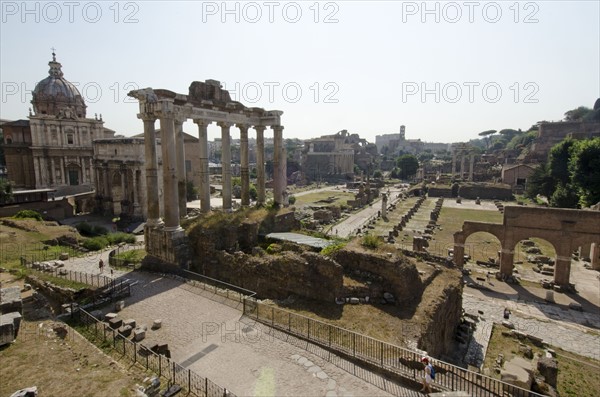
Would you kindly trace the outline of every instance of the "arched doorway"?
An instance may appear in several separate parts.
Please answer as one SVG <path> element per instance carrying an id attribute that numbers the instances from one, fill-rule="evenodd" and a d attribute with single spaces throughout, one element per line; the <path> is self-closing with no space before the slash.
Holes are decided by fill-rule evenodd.
<path id="1" fill-rule="evenodd" d="M 532 237 L 521 240 L 515 244 L 513 261 L 514 267 L 523 277 L 535 280 L 540 278 L 554 278 L 554 272 L 556 260 L 556 250 L 553 244 L 545 239 L 536 237 Z"/>
<path id="2" fill-rule="evenodd" d="M 81 178 L 81 170 L 79 165 L 73 163 L 69 163 L 66 168 L 67 179 L 68 185 L 75 186 L 80 184 Z"/>
<path id="3" fill-rule="evenodd" d="M 483 262 L 491 262 L 497 264 L 499 263 L 499 253 L 501 250 L 501 243 L 498 237 L 488 232 L 481 231 L 479 232 L 475 232 L 466 237 L 464 245 L 464 255 L 469 258 L 469 261 L 474 262 L 480 261 Z"/>

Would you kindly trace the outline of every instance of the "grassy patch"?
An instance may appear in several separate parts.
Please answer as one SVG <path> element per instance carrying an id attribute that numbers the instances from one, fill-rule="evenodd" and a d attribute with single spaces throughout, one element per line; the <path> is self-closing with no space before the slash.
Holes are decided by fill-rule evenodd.
<path id="1" fill-rule="evenodd" d="M 318 201 L 332 199 L 334 200 L 328 204 L 334 205 L 346 205 L 348 200 L 354 200 L 354 194 L 349 192 L 345 192 L 340 190 L 327 190 L 308 194 L 304 195 L 296 196 L 296 200 L 295 204 L 296 206 L 312 204 L 322 204 L 324 205 L 329 203 L 324 202 L 320 203 Z"/>
<path id="2" fill-rule="evenodd" d="M 41 280 L 46 281 L 60 287 L 66 288 L 70 288 L 76 290 L 86 289 L 90 287 L 90 285 L 60 277 L 53 276 L 48 274 L 34 272 L 27 270 L 25 271 Z"/>
<path id="3" fill-rule="evenodd" d="M 0 349 L 0 376 L 2 380 L 0 388 L 2 396 L 7 396 L 19 389 L 33 385 L 37 386 L 40 395 L 49 396 L 62 396 L 60 395 L 99 397 L 122 395 L 134 395 L 134 386 L 144 378 L 144 372 L 128 365 L 127 372 L 119 365 L 110 364 L 113 359 L 102 354 L 88 342 L 69 329 L 65 339 L 58 338 L 51 329 L 52 322 L 47 322 L 40 328 L 37 323 L 23 322 L 16 342 Z"/>
<path id="4" fill-rule="evenodd" d="M 116 255 L 115 256 L 116 259 L 122 260 L 129 263 L 140 263 L 146 255 L 147 254 L 145 250 L 144 249 L 140 249 L 138 250 L 131 250 L 120 253 Z"/>
<path id="5" fill-rule="evenodd" d="M 558 376 L 557 387 L 558 391 L 561 396 L 580 397 L 594 397 L 600 395 L 600 371 L 599 362 L 589 358 L 565 351 L 559 348 L 551 347 L 556 351 L 559 371 Z M 495 325 L 493 329 L 484 363 L 484 367 L 492 369 L 495 361 L 500 353 L 504 354 L 504 360 L 507 361 L 516 356 L 524 356 L 519 351 L 519 341 L 515 338 L 503 336 L 501 331 L 506 328 Z M 528 343 L 534 353 L 543 354 L 543 350 Z M 500 379 L 500 375 L 490 370 L 490 376 Z"/>

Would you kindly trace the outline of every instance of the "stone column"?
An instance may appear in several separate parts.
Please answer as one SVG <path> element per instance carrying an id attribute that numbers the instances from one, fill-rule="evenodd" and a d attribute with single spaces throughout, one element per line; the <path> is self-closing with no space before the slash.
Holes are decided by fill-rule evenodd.
<path id="1" fill-rule="evenodd" d="M 512 250 L 503 248 L 502 247 L 500 257 L 500 272 L 502 275 L 507 277 L 512 275 L 513 271 L 514 253 Z"/>
<path id="2" fill-rule="evenodd" d="M 165 231 L 169 232 L 182 230 L 179 224 L 179 205 L 177 164 L 173 105 L 173 100 L 163 100 L 159 101 L 161 106 L 160 115 L 161 140 L 163 181 L 163 194 Z"/>
<path id="3" fill-rule="evenodd" d="M 571 258 L 570 256 L 561 256 L 557 254 L 556 259 L 554 267 L 554 283 L 558 285 L 567 286 L 570 280 Z"/>
<path id="4" fill-rule="evenodd" d="M 460 173 L 460 179 L 462 180 L 464 178 L 465 166 L 465 154 L 461 155 Z"/>
<path id="5" fill-rule="evenodd" d="M 249 179 L 249 169 L 248 146 L 248 126 L 243 124 L 238 124 L 237 126 L 240 130 L 240 142 L 241 178 L 241 202 L 242 206 L 248 206 L 250 202 L 250 197 L 249 192 L 250 188 Z"/>
<path id="6" fill-rule="evenodd" d="M 600 270 L 600 248 L 598 243 L 592 243 L 590 249 L 590 259 L 592 270 Z"/>
<path id="7" fill-rule="evenodd" d="M 264 140 L 264 134 L 265 126 L 253 126 L 257 133 L 256 144 L 256 155 L 257 177 L 257 204 L 261 205 L 265 204 L 266 197 L 265 190 L 265 163 Z"/>
<path id="8" fill-rule="evenodd" d="M 142 118 L 144 125 L 145 162 L 146 186 L 147 225 L 154 227 L 162 223 L 160 216 L 158 177 L 158 167 L 157 150 L 155 126 L 156 116 L 149 114 L 142 114 L 140 118 Z M 107 190 L 108 188 L 108 177 L 107 179 Z M 108 175 L 108 168 L 105 173 Z"/>
<path id="9" fill-rule="evenodd" d="M 133 171 L 133 179 L 132 183 L 133 189 L 133 215 L 137 217 L 142 215 L 142 210 L 139 203 L 139 195 L 138 191 L 139 187 L 138 182 L 138 170 L 134 168 Z"/>
<path id="10" fill-rule="evenodd" d="M 35 188 L 39 188 L 40 186 L 41 179 L 40 168 L 40 162 L 38 157 L 33 157 L 34 168 L 35 180 L 35 185 L 34 183 Z"/>
<path id="11" fill-rule="evenodd" d="M 452 176 L 453 178 L 456 174 L 456 153 L 454 150 L 452 153 Z"/>
<path id="12" fill-rule="evenodd" d="M 217 124 L 221 127 L 222 149 L 222 154 L 221 158 L 222 168 L 222 188 L 223 210 L 226 211 L 231 211 L 232 207 L 231 182 L 231 158 L 230 135 L 230 131 L 231 123 L 224 122 L 220 122 Z"/>
<path id="13" fill-rule="evenodd" d="M 179 213 L 180 217 L 184 217 L 187 213 L 187 205 L 186 182 L 185 156 L 184 145 L 183 124 L 184 120 L 177 118 L 174 122 L 175 127 L 176 143 L 177 173 L 178 180 L 177 184 L 178 188 L 179 204 Z"/>
<path id="14" fill-rule="evenodd" d="M 201 212 L 209 212 L 211 208 L 210 203 L 210 188 L 209 175 L 208 152 L 207 126 L 211 123 L 202 119 L 194 119 L 193 121 L 198 125 L 199 137 L 199 141 L 200 175 L 200 184 L 199 188 L 200 192 L 201 208 Z"/>
<path id="15" fill-rule="evenodd" d="M 55 169 L 54 157 L 51 157 L 50 160 L 51 164 L 50 167 L 51 167 L 50 171 L 51 179 L 51 183 L 52 185 L 56 185 L 57 184 L 56 180 Z"/>
<path id="16" fill-rule="evenodd" d="M 469 174 L 468 179 L 469 181 L 473 181 L 474 166 L 475 156 L 476 155 L 472 154 L 470 155 Z"/>
<path id="17" fill-rule="evenodd" d="M 282 167 L 282 161 L 286 161 L 282 157 L 282 153 L 283 143 L 282 134 L 283 126 L 272 126 L 274 133 L 274 154 L 273 167 L 274 171 L 273 180 L 273 187 L 274 201 L 276 205 L 283 205 L 283 194 L 284 188 L 283 184 Z"/>

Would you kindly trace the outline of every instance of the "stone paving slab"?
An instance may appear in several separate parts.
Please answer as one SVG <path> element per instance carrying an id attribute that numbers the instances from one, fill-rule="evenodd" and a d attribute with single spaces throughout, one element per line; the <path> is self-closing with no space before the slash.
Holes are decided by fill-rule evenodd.
<path id="1" fill-rule="evenodd" d="M 535 305 L 527 305 L 511 301 L 504 301 L 497 299 L 481 299 L 467 293 L 463 293 L 463 307 L 466 312 L 476 314 L 480 311 L 484 312 L 483 317 L 496 323 L 502 323 L 504 307 L 508 307 L 511 311 L 510 321 L 515 325 L 515 329 L 543 339 L 546 343 L 580 355 L 600 360 L 600 333 L 583 325 L 570 323 L 563 321 L 565 316 L 573 316 L 567 311 L 553 307 L 548 310 L 544 309 L 544 314 L 535 318 L 531 309 Z M 554 313 L 549 320 L 546 316 L 549 312 Z"/>
<path id="2" fill-rule="evenodd" d="M 134 318 L 138 324 L 150 324 L 157 317 L 164 321 L 160 330 L 148 330 L 144 344 L 167 343 L 174 361 L 189 363 L 189 368 L 238 395 L 323 396 L 330 392 L 339 396 L 394 395 L 420 395 L 414 391 L 397 385 L 376 374 L 369 372 L 308 343 L 270 329 L 241 316 L 240 311 L 189 291 L 190 286 L 183 285 L 178 281 L 142 272 L 129 273 L 128 278 L 137 280 L 132 297 L 125 299 L 125 308 L 118 315 L 124 318 Z M 331 380 L 335 381 L 336 388 L 331 388 Z"/>

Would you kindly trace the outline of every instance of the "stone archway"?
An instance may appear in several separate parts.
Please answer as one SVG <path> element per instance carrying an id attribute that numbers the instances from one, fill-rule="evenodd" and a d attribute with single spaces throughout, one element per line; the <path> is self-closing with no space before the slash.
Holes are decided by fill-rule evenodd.
<path id="1" fill-rule="evenodd" d="M 597 246 L 600 241 L 600 212 L 596 211 L 513 206 L 505 206 L 503 224 L 466 221 L 463 224 L 462 230 L 454 233 L 454 261 L 457 266 L 462 266 L 464 262 L 464 245 L 467 237 L 476 232 L 485 231 L 497 236 L 501 243 L 500 271 L 503 276 L 512 276 L 514 253 L 514 248 L 519 241 L 533 237 L 538 237 L 544 239 L 554 246 L 556 254 L 554 281 L 557 285 L 569 285 L 572 250 L 578 246 Z M 592 255 L 597 260 L 598 253 Z M 592 260 L 594 267 L 596 262 Z"/>

